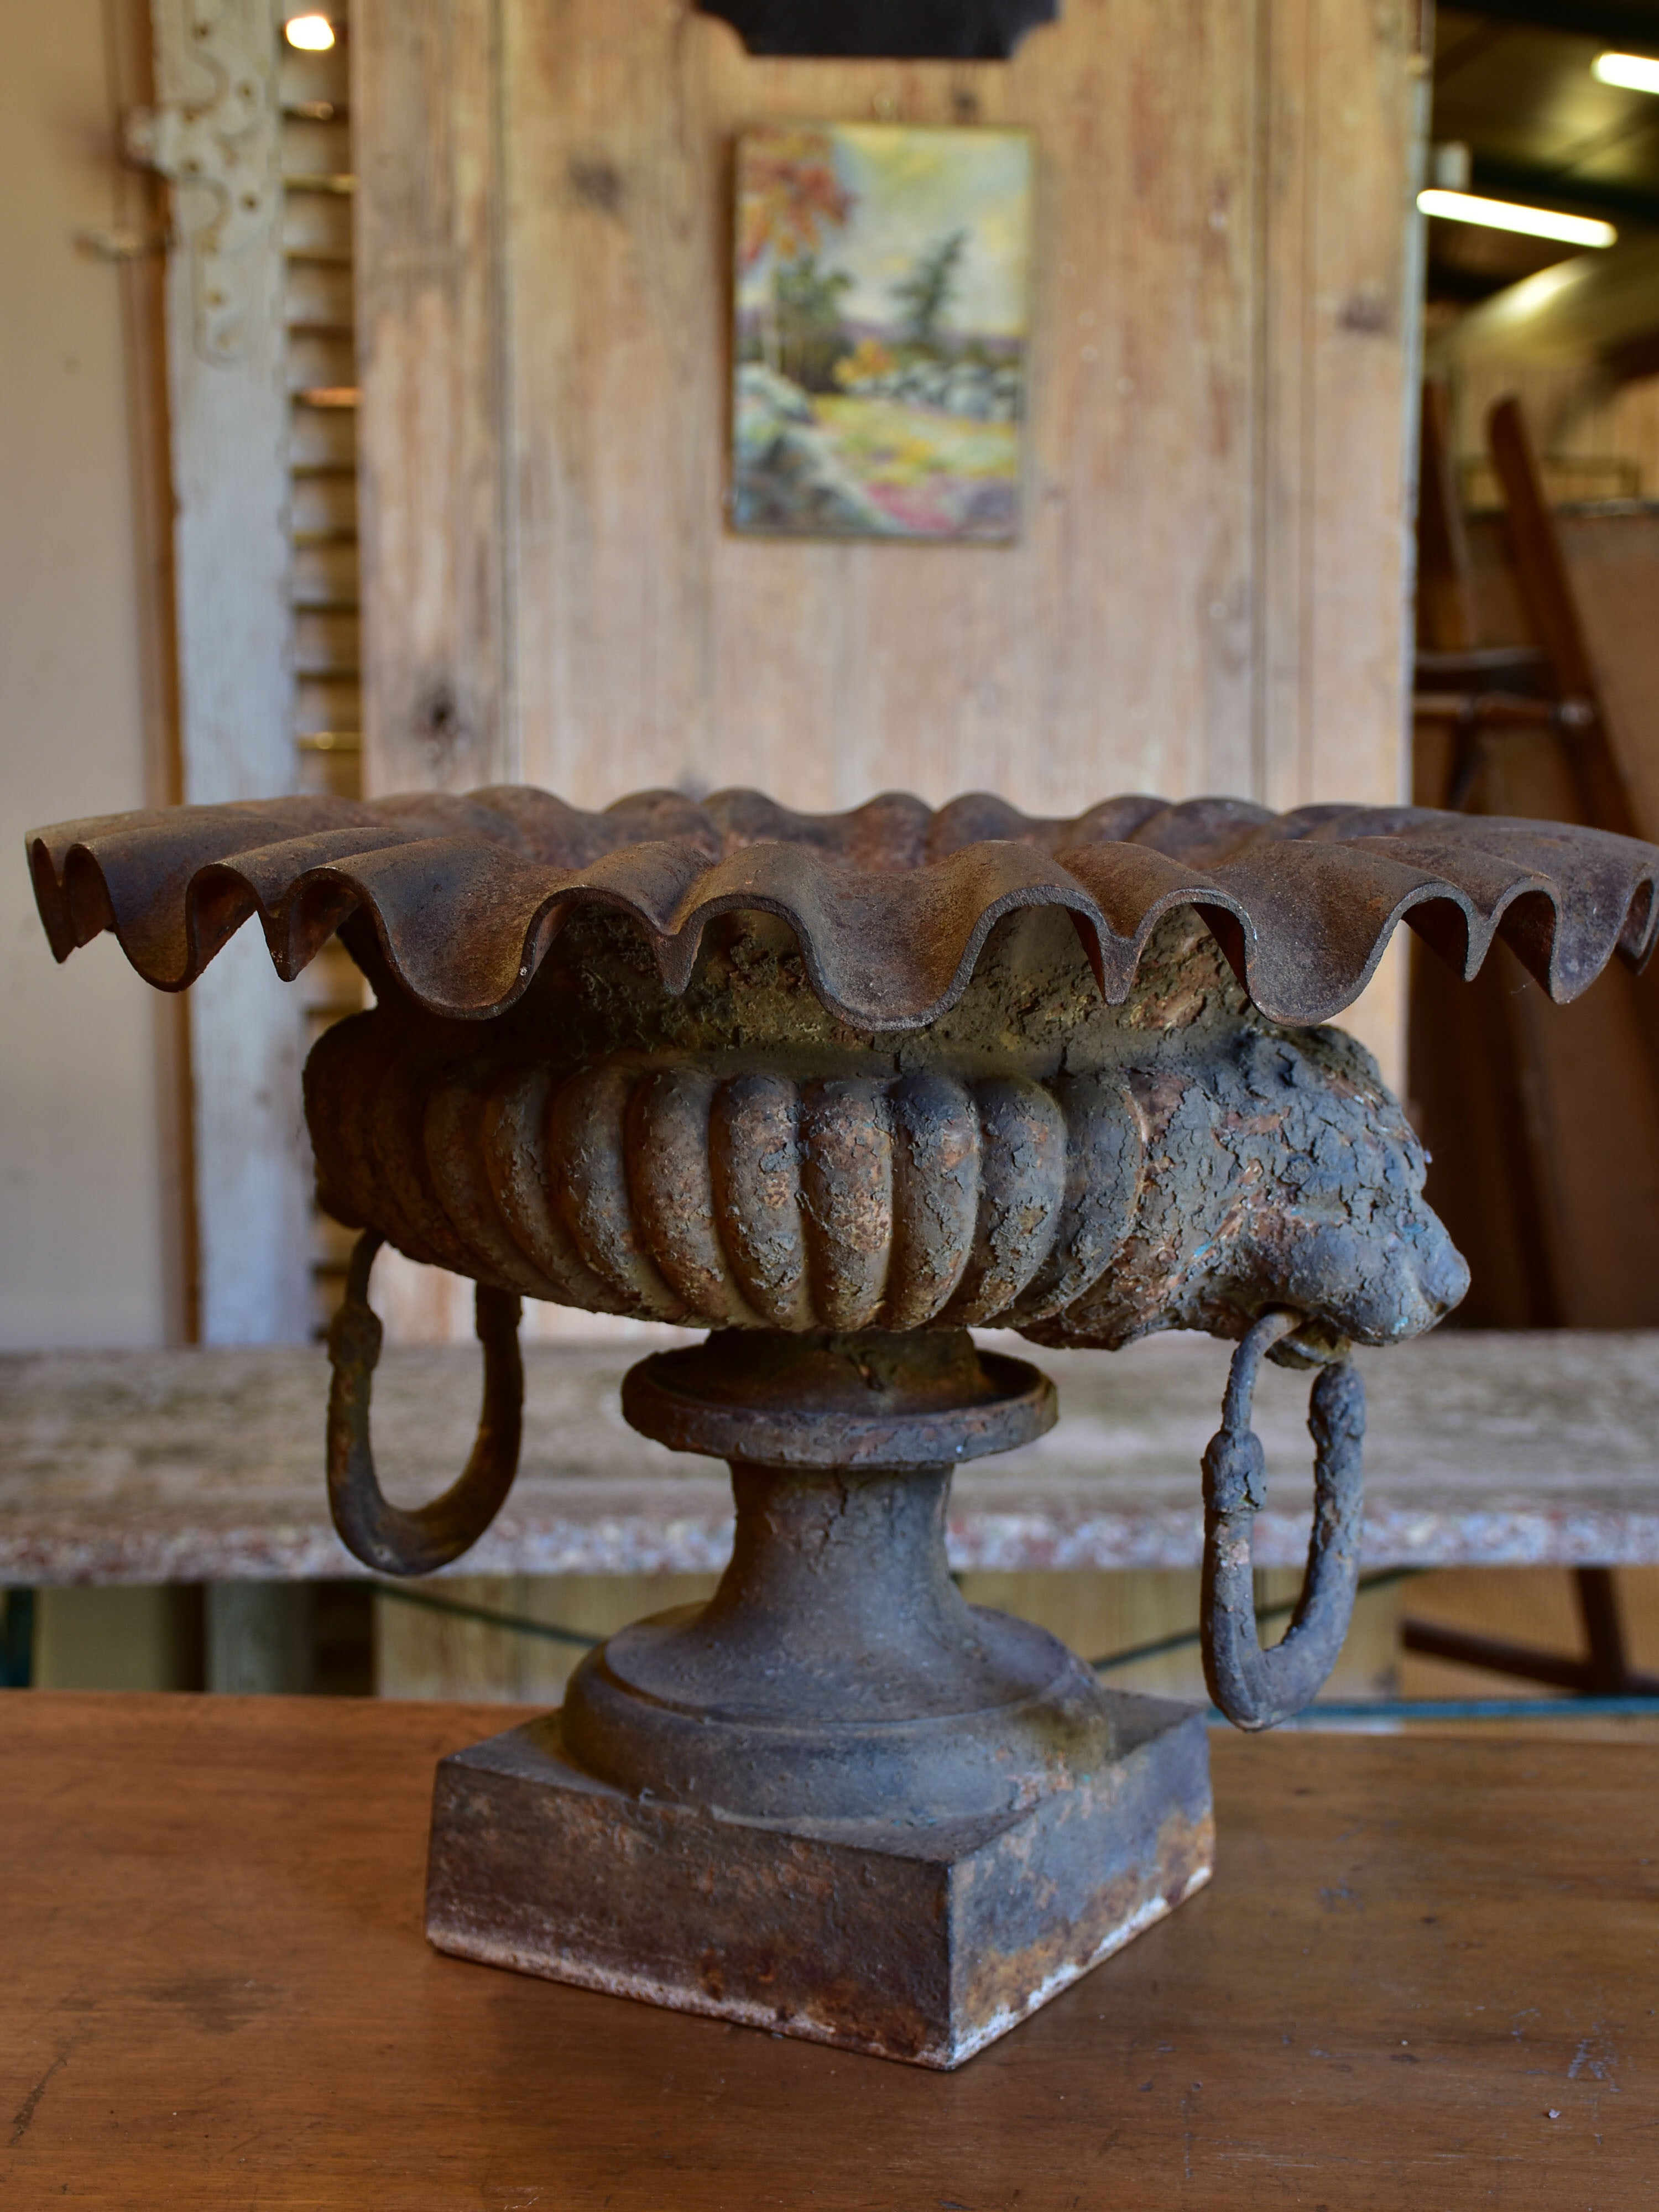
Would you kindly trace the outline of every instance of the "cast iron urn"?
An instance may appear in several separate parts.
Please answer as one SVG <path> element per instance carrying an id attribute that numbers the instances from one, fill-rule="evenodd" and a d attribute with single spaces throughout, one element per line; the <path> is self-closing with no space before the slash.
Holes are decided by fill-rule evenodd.
<path id="1" fill-rule="evenodd" d="M 981 794 L 937 810 L 896 794 L 836 817 L 796 815 L 754 793 L 640 794 L 591 814 L 527 787 L 357 803 L 306 797 L 70 823 L 29 841 L 40 910 L 58 957 L 107 927 L 151 983 L 182 989 L 251 914 L 289 977 L 337 930 L 376 1000 L 321 1038 L 305 1078 L 322 1205 L 361 1235 L 330 1340 L 328 1491 L 340 1535 L 378 1573 L 428 1574 L 466 1552 L 512 1485 L 521 1434 L 520 1298 L 707 1328 L 703 1343 L 645 1358 L 626 1379 L 623 1410 L 644 1435 L 732 1464 L 734 1552 L 714 1598 L 628 1627 L 582 1662 L 561 1710 L 441 1762 L 434 1799 L 426 1924 L 434 1944 L 466 1957 L 939 2068 L 956 2065 L 1189 1895 L 1212 1872 L 1213 1838 L 1204 1716 L 1178 1704 L 1113 1692 L 1045 1632 L 963 1601 L 945 1566 L 945 1512 L 954 1466 L 1033 1439 L 1056 1419 L 1050 1382 L 971 1332 L 1009 1329 L 1039 1345 L 1114 1347 L 1163 1328 L 1197 1328 L 1237 1342 L 1218 1430 L 1205 1455 L 1204 1655 L 1215 1704 L 1246 1729 L 1300 1710 L 1330 1670 L 1352 1612 L 1361 1531 L 1362 1389 L 1348 1354 L 1431 1328 L 1465 1290 L 1465 1267 L 1423 1200 L 1424 1153 L 1366 1052 L 1326 1022 L 1359 994 L 1399 921 L 1469 975 L 1500 934 L 1558 1001 L 1653 945 L 1659 850 L 1584 829 L 1399 810 L 1113 799 L 1071 821 L 1035 820 Z M 411 1511 L 383 1496 L 372 1458 L 370 1266 L 381 1243 L 475 1280 L 484 1400 L 472 1457 L 447 1493 Z M 1316 1492 L 1304 1588 L 1283 1641 L 1260 1647 L 1251 1601 L 1250 1531 L 1267 1481 L 1250 1401 L 1262 1358 L 1308 1370 Z"/>

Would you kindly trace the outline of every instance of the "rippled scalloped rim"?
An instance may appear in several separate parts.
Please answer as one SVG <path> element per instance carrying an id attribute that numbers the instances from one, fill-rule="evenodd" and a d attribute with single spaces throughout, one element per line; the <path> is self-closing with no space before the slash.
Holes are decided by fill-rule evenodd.
<path id="1" fill-rule="evenodd" d="M 672 793 L 643 793 L 590 814 L 525 787 L 456 797 L 416 793 L 370 805 L 315 797 L 100 817 L 37 833 L 28 841 L 38 902 L 56 957 L 111 929 L 140 975 L 165 990 L 187 988 L 249 915 L 258 915 L 277 972 L 292 979 L 355 911 L 366 914 L 397 981 L 419 1005 L 443 1017 L 484 1020 L 509 1008 L 529 986 L 570 912 L 593 904 L 633 915 L 651 939 L 665 988 L 678 995 L 689 983 L 707 922 L 726 911 L 766 910 L 793 928 L 815 993 L 835 1017 L 863 1031 L 925 1027 L 959 1000 L 995 922 L 1018 908 L 1050 904 L 1068 910 L 1107 1000 L 1127 997 L 1149 935 L 1172 909 L 1194 908 L 1214 933 L 1255 1006 L 1272 1021 L 1295 1027 L 1329 1019 L 1360 994 L 1402 919 L 1468 977 L 1501 935 L 1558 1002 L 1574 999 L 1615 954 L 1639 967 L 1659 932 L 1659 848 L 1582 827 L 1395 808 L 1314 807 L 1280 816 L 1236 799 L 1169 803 L 1139 794 L 1107 801 L 1072 820 L 1029 818 L 995 798 L 974 793 L 935 811 L 906 794 L 887 794 L 842 816 L 796 816 L 755 792 L 723 793 L 700 805 Z"/>

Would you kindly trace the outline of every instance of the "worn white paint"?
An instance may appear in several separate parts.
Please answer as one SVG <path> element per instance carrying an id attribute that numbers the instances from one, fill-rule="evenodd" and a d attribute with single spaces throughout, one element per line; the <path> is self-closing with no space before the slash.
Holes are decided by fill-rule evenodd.
<path id="1" fill-rule="evenodd" d="M 295 788 L 287 511 L 289 494 L 278 87 L 281 9 L 270 0 L 155 0 L 154 19 L 157 114 L 131 134 L 173 184 L 167 310 L 184 799 L 204 803 L 270 796 Z M 310 1328 L 307 1252 L 308 1157 L 297 1106 L 303 1010 L 276 981 L 256 934 L 246 931 L 196 986 L 190 998 L 201 1337 L 215 1344 L 297 1341 Z M 210 118 L 188 119 L 205 102 Z"/>

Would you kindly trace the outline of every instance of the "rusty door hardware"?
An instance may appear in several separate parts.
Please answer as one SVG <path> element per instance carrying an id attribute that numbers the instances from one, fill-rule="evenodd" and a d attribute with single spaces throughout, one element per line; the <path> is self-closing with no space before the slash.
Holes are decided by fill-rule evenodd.
<path id="1" fill-rule="evenodd" d="M 39 904 L 58 957 L 108 928 L 152 983 L 182 989 L 251 914 L 288 976 L 337 931 L 372 983 L 377 1004 L 327 1032 L 307 1065 L 307 1108 L 324 1206 L 361 1235 L 331 1343 L 328 1486 L 342 1537 L 380 1571 L 422 1574 L 463 1554 L 506 1498 L 520 1448 L 521 1297 L 706 1328 L 703 1345 L 643 1360 L 626 1379 L 623 1413 L 647 1436 L 730 1462 L 738 1525 L 715 1598 L 627 1628 L 583 1660 L 561 1711 L 443 1762 L 434 1801 L 428 1934 L 457 1954 L 933 2066 L 955 2066 L 1207 1880 L 1213 1844 L 1203 1723 L 1188 1709 L 1113 1692 L 1041 1631 L 963 1602 L 945 1569 L 944 1519 L 954 1466 L 1036 1437 L 1056 1417 L 1052 1388 L 1035 1367 L 977 1346 L 970 1329 L 1011 1328 L 1036 1344 L 1115 1346 L 1161 1328 L 1199 1328 L 1237 1343 L 1219 1431 L 1206 1455 L 1206 1667 L 1216 1701 L 1242 1728 L 1269 1727 L 1314 1696 L 1346 1630 L 1358 1560 L 1363 1396 L 1348 1355 L 1428 1329 L 1463 1295 L 1468 1272 L 1423 1197 L 1423 1149 L 1365 1053 L 1324 1022 L 1357 995 L 1401 920 L 1467 976 L 1501 935 L 1556 1000 L 1575 997 L 1614 955 L 1639 967 L 1659 926 L 1659 850 L 1620 836 L 1413 810 L 1313 807 L 1282 817 L 1237 801 L 1115 799 L 1061 823 L 975 794 L 935 811 L 900 793 L 838 817 L 799 817 L 755 793 L 640 794 L 593 815 L 528 789 L 355 803 L 306 797 L 68 823 L 30 841 Z M 413 1513 L 385 1500 L 369 1449 L 370 1266 L 380 1242 L 476 1281 L 484 1407 L 469 1466 L 444 1497 Z M 1304 1592 L 1284 1642 L 1263 1652 L 1250 1607 L 1250 1527 L 1266 1476 L 1249 1412 L 1261 1358 L 1311 1370 L 1317 1497 Z"/>
<path id="2" fill-rule="evenodd" d="M 124 119 L 125 149 L 130 161 L 165 176 L 173 188 L 173 228 L 176 243 L 191 256 L 196 349 L 210 365 L 234 360 L 245 351 L 251 284 L 257 277 L 258 257 L 248 253 L 280 216 L 283 185 L 277 57 L 270 13 L 258 0 L 228 0 L 228 3 L 198 11 L 190 56 L 200 83 L 191 97 L 130 111 Z"/>

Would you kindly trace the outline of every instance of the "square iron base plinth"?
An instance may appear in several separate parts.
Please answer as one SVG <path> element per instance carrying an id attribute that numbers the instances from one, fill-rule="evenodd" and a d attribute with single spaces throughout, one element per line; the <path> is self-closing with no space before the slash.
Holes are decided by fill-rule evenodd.
<path id="1" fill-rule="evenodd" d="M 1022 1810 L 964 1823 L 761 1822 L 623 1793 L 589 1776 L 564 1757 L 556 1712 L 443 1759 L 435 1783 L 426 1933 L 434 1947 L 467 1959 L 929 2067 L 949 2069 L 970 2057 L 1188 1896 L 1212 1872 L 1213 1828 L 1205 1722 L 1194 1708 L 1110 1692 L 1118 1751 L 1103 1767 Z"/>

